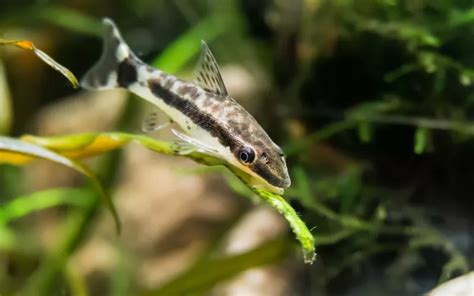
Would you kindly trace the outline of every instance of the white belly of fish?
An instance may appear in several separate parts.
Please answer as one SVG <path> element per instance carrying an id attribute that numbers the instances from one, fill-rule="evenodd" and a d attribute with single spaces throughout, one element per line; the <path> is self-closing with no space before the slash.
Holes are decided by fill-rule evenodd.
<path id="1" fill-rule="evenodd" d="M 233 164 L 235 161 L 233 155 L 228 147 L 223 146 L 216 137 L 212 136 L 210 132 L 202 128 L 196 124 L 188 117 L 179 110 L 167 104 L 160 98 L 153 94 L 149 88 L 141 85 L 137 82 L 132 84 L 128 87 L 129 90 L 160 109 L 174 122 L 179 125 L 183 132 L 192 138 L 215 151 L 214 156 L 225 160 Z M 152 75 L 147 75 L 144 81 L 148 81 L 148 79 L 153 79 Z"/>

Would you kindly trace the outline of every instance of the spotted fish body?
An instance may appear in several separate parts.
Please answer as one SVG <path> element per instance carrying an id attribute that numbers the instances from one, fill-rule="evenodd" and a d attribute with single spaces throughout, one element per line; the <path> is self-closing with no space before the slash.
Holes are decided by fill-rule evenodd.
<path id="1" fill-rule="evenodd" d="M 136 57 L 123 40 L 114 23 L 109 19 L 104 19 L 104 26 L 105 32 L 103 53 L 101 59 L 85 76 L 80 83 L 83 88 L 97 90 L 109 89 L 122 87 L 127 89 L 156 106 L 169 116 L 171 120 L 179 125 L 185 134 L 175 133 L 197 149 L 221 158 L 251 176 L 252 186 L 265 188 L 270 191 L 280 193 L 291 184 L 282 150 L 274 143 L 254 118 L 227 93 L 216 62 L 206 43 L 202 43 L 203 52 L 197 70 L 197 79 L 195 83 L 186 82 L 164 72 L 149 66 Z"/>

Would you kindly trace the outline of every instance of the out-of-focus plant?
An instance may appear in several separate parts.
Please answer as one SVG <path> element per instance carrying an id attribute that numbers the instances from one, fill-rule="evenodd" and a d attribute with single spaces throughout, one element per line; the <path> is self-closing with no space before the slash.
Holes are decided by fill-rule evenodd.
<path id="1" fill-rule="evenodd" d="M 44 62 L 60 73 L 68 79 L 74 88 L 78 88 L 79 84 L 77 79 L 73 73 L 68 69 L 52 59 L 51 57 L 41 50 L 37 48 L 31 41 L 25 40 L 12 40 L 0 39 L 0 45 L 8 45 L 15 46 L 22 49 L 30 50 Z"/>
<path id="2" fill-rule="evenodd" d="M 87 177 L 94 185 L 104 199 L 115 220 L 117 229 L 120 232 L 120 223 L 118 215 L 108 194 L 107 195 L 99 180 L 92 171 L 91 171 L 85 166 L 69 158 L 63 156 L 43 147 L 15 139 L 6 137 L 0 137 L 0 163 L 6 164 L 5 163 L 17 165 L 25 163 L 32 159 L 46 159 L 71 168 Z"/>
<path id="3" fill-rule="evenodd" d="M 18 247 L 15 233 L 11 231 L 8 225 L 11 221 L 25 216 L 32 212 L 59 205 L 68 204 L 91 209 L 94 203 L 90 200 L 98 199 L 88 191 L 78 194 L 77 190 L 60 189 L 37 193 L 24 197 L 20 197 L 3 206 L 0 211 L 0 245 L 3 251 L 11 251 Z M 23 164 L 33 159 L 45 159 L 69 167 L 86 176 L 98 194 L 102 197 L 113 216 L 118 233 L 120 230 L 120 221 L 110 197 L 95 174 L 85 166 L 71 159 L 39 146 L 12 138 L 0 136 L 0 163 L 7 163 L 16 165 Z M 32 51 L 36 55 L 44 62 L 63 75 L 70 81 L 73 87 L 78 87 L 78 81 L 72 72 L 54 60 L 48 55 L 36 47 L 28 40 L 10 40 L 0 39 L 0 45 L 9 45 Z M 7 132 L 11 122 L 11 113 L 3 68 L 0 74 L 1 100 L 1 107 L 5 107 L 1 114 L 3 132 Z M 33 294 L 49 294 L 48 289 L 43 287 L 49 285 L 57 272 L 59 262 L 64 259 L 64 255 L 52 259 L 42 275 L 47 280 L 40 280 L 40 289 Z M 68 250 L 73 240 L 65 240 L 64 244 Z M 81 197 L 80 202 L 75 198 Z M 34 289 L 26 293 L 33 293 Z"/>
<path id="4" fill-rule="evenodd" d="M 75 89 L 79 86 L 78 82 L 75 76 L 66 68 L 52 59 L 51 57 L 41 50 L 37 48 L 33 43 L 27 40 L 9 40 L 0 38 L 0 46 L 13 46 L 31 51 L 44 62 L 63 75 L 69 80 Z M 10 99 L 11 101 L 5 70 L 2 62 L 0 65 L 0 134 L 6 134 L 9 130 L 11 126 L 12 116 L 11 106 Z"/>
<path id="5" fill-rule="evenodd" d="M 75 135 L 55 138 L 43 138 L 28 136 L 19 140 L 5 137 L 0 138 L 0 163 L 15 164 L 24 164 L 34 159 L 41 158 L 57 162 L 77 170 L 88 177 L 102 196 L 106 198 L 107 204 L 119 226 L 118 216 L 108 196 L 95 175 L 83 165 L 79 163 L 75 159 L 96 155 L 121 147 L 130 141 L 136 141 L 157 152 L 173 155 L 179 155 L 180 147 L 174 143 L 155 140 L 144 136 L 118 133 L 104 133 L 98 134 Z M 204 38 L 210 39 L 214 38 L 223 32 L 225 27 L 216 25 L 224 20 L 228 22 L 234 18 L 213 17 L 206 20 L 176 41 L 172 46 L 173 50 L 166 51 L 155 63 L 169 71 L 174 72 L 181 68 L 199 49 L 199 39 Z M 261 251 L 255 250 L 234 258 L 229 257 L 215 263 L 208 262 L 215 265 L 217 273 L 208 279 L 209 283 L 197 283 L 197 285 L 209 288 L 221 279 L 229 277 L 249 267 L 279 260 L 288 248 L 288 241 L 284 239 L 264 247 Z M 35 211 L 61 204 L 83 205 L 87 213 L 94 209 L 94 202 L 87 203 L 88 198 L 83 199 L 85 204 L 76 204 L 75 193 L 71 192 L 71 201 L 66 201 L 69 188 L 36 193 L 27 197 L 19 197 L 6 206 L 0 214 L 0 218 L 6 223 Z M 41 294 L 46 294 L 52 289 L 54 280 L 64 265 L 68 255 L 77 243 L 80 236 L 81 231 L 78 227 L 82 227 L 84 219 L 80 217 L 78 226 L 71 227 L 71 235 L 67 234 L 63 246 L 59 246 L 58 251 L 49 257 L 24 288 L 24 293 L 31 293 L 36 290 Z M 255 194 L 274 207 L 288 220 L 303 248 L 305 262 L 312 263 L 315 257 L 315 246 L 313 237 L 294 209 L 280 196 L 261 190 L 255 190 Z M 56 62 L 28 41 L 1 40 L 1 45 L 11 45 L 32 51 L 45 62 L 68 78 L 75 88 L 78 82 L 70 71 Z M 185 155 L 199 162 L 209 165 L 227 165 L 220 160 L 198 152 Z M 70 280 L 72 290 L 82 290 L 73 270 L 66 269 L 65 273 Z M 248 176 L 232 166 L 227 167 L 245 183 Z M 228 272 L 224 273 L 219 272 L 222 266 L 228 266 Z M 193 50 L 189 51 L 189 44 L 196 44 Z M 28 197 L 32 202 L 25 206 L 25 202 Z M 169 284 L 171 290 L 174 284 Z M 262 252 L 267 255 L 261 257 Z"/>
<path id="6" fill-rule="evenodd" d="M 283 99 L 291 98 L 293 104 L 286 104 L 288 116 L 298 123 L 296 137 L 285 148 L 297 168 L 293 169 L 294 185 L 287 194 L 305 208 L 304 220 L 319 226 L 315 238 L 326 261 L 327 272 L 324 279 L 318 277 L 324 287 L 339 285 L 341 275 L 353 274 L 355 279 L 371 281 L 369 277 L 358 271 L 374 263 L 385 254 L 394 255 L 385 271 L 398 279 L 417 281 L 414 270 L 429 265 L 409 258 L 423 258 L 423 252 L 437 250 L 446 257 L 437 273 L 439 284 L 454 274 L 467 272 L 473 266 L 469 262 L 469 254 L 462 245 L 453 243 L 453 238 L 438 229 L 430 214 L 437 200 L 423 191 L 439 186 L 425 181 L 430 174 L 414 164 L 430 160 L 442 171 L 443 180 L 453 178 L 454 164 L 440 161 L 447 155 L 440 155 L 448 146 L 451 154 L 464 151 L 462 144 L 472 145 L 474 126 L 472 122 L 472 81 L 474 73 L 472 27 L 474 21 L 472 5 L 464 1 L 328 1 L 303 1 L 299 11 L 282 2 L 276 2 L 271 20 L 275 34 L 285 49 L 294 48 L 290 53 L 295 62 L 289 66 L 283 63 L 279 70 L 287 75 L 278 86 Z M 420 293 L 430 287 L 416 288 L 401 287 L 389 275 L 383 285 L 393 284 L 393 291 Z M 317 235 L 329 238 L 330 248 L 325 248 Z M 288 24 L 295 24 L 295 33 L 289 38 Z M 286 17 L 291 13 L 298 19 L 290 22 Z M 427 204 L 419 205 L 413 200 L 424 200 Z M 407 150 L 412 144 L 412 156 Z M 395 180 L 396 186 L 389 186 Z"/>
<path id="7" fill-rule="evenodd" d="M 7 80 L 4 66 L 2 61 L 0 58 L 0 135 L 7 134 L 10 130 L 12 122 L 12 114 L 11 99 Z"/>
<path id="8" fill-rule="evenodd" d="M 176 1 L 177 5 L 185 5 L 187 20 L 194 25 L 154 60 L 155 65 L 172 72 L 182 71 L 184 66 L 197 52 L 199 39 L 224 39 L 228 56 L 239 53 L 250 44 L 264 58 L 250 61 L 279 78 L 273 82 L 268 106 L 278 106 L 273 114 L 281 113 L 278 122 L 289 128 L 292 139 L 285 144 L 294 185 L 287 191 L 286 198 L 297 205 L 304 221 L 318 227 L 314 233 L 321 259 L 314 270 L 309 268 L 308 282 L 316 282 L 328 294 L 341 291 L 344 281 L 346 294 L 356 289 L 380 287 L 388 294 L 420 294 L 459 273 L 464 273 L 473 268 L 469 252 L 465 252 L 465 239 L 439 228 L 440 210 L 435 194 L 424 191 L 445 189 L 437 183 L 461 181 L 446 151 L 468 157 L 474 129 L 471 121 L 473 102 L 472 25 L 474 21 L 472 4 L 468 1 L 421 0 L 409 1 L 360 1 L 305 0 L 301 1 L 262 1 L 252 6 L 255 1 L 207 1 L 215 14 L 202 18 L 184 1 Z M 148 295 L 162 295 L 171 292 L 207 291 L 211 286 L 248 267 L 278 260 L 283 245 L 276 241 L 238 257 L 208 259 L 211 272 L 204 274 L 205 265 L 196 265 L 162 287 L 148 291 Z M 89 35 L 98 35 L 97 22 L 54 6 L 49 12 L 47 8 L 40 10 L 38 19 Z M 253 7 L 266 16 L 227 14 L 215 7 L 231 2 Z M 137 4 L 127 4 L 127 21 L 139 14 L 141 20 L 150 15 L 142 10 L 154 1 L 141 1 Z M 68 281 L 81 292 L 80 282 L 69 266 L 65 272 Z M 247 196 L 255 194 L 239 182 L 231 182 L 233 190 Z M 256 28 L 259 34 L 245 40 L 236 39 L 244 30 Z M 13 242 L 14 233 L 3 231 L 0 235 L 7 242 Z M 429 277 L 420 278 L 419 269 L 429 267 Z M 452 205 L 455 193 L 446 189 L 444 193 Z M 57 251 L 67 257 L 72 247 L 68 246 Z M 62 197 L 44 203 L 43 207 L 61 202 Z M 432 181 L 428 171 L 435 171 L 438 177 Z M 44 139 L 46 148 L 57 139 Z M 71 157 L 87 156 L 76 151 Z M 25 138 L 35 143 L 43 138 Z M 12 202 L 6 209 L 16 209 Z M 72 241 L 81 241 L 71 234 Z M 69 15 L 77 20 L 68 22 Z M 101 152 L 117 148 L 111 146 Z M 383 282 L 376 277 L 383 274 Z"/>
<path id="9" fill-rule="evenodd" d="M 120 231 L 120 224 L 118 216 L 110 198 L 105 192 L 96 176 L 85 166 L 65 157 L 51 151 L 38 146 L 20 141 L 15 139 L 4 137 L 0 137 L 0 163 L 21 164 L 31 158 L 40 158 L 49 160 L 69 167 L 88 177 L 94 184 L 104 198 L 108 207 L 111 211 L 116 222 L 117 230 Z M 57 62 L 41 50 L 35 47 L 32 42 L 25 40 L 12 40 L 0 39 L 0 45 L 10 45 L 31 51 L 36 55 L 44 62 L 63 75 L 69 80 L 74 88 L 79 87 L 77 79 L 71 71 Z M 6 102 L 4 107 L 9 107 Z M 0 69 L 2 77 L 3 69 Z M 6 92 L 0 94 L 6 96 Z M 5 102 L 10 98 L 4 98 Z M 5 81 L 0 81 L 0 83 L 5 83 Z M 5 112 L 10 112 L 9 109 Z"/>
<path id="10" fill-rule="evenodd" d="M 46 158 L 74 168 L 84 173 L 96 181 L 92 174 L 83 167 L 71 160 L 101 154 L 125 145 L 131 141 L 135 141 L 156 152 L 177 156 L 183 155 L 205 165 L 222 165 L 227 167 L 246 184 L 249 180 L 250 176 L 242 172 L 237 168 L 217 158 L 198 151 L 182 154 L 182 147 L 175 143 L 157 140 L 146 136 L 120 133 L 103 133 L 101 134 L 84 134 L 50 138 L 44 138 L 29 136 L 24 136 L 22 141 L 5 138 L 0 138 L 0 163 L 17 164 L 21 162 L 27 162 L 29 156 Z M 291 206 L 280 196 L 264 190 L 251 188 L 261 199 L 275 208 L 287 219 L 301 244 L 304 252 L 305 262 L 312 263 L 315 257 L 315 249 L 313 236 Z M 115 211 L 110 201 L 109 206 L 115 216 Z"/>

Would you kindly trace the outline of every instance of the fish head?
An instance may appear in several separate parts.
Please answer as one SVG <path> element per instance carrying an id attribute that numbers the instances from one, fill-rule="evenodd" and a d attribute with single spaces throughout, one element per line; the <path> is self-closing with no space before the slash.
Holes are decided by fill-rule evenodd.
<path id="1" fill-rule="evenodd" d="M 281 148 L 274 143 L 263 131 L 257 138 L 254 133 L 249 135 L 248 139 L 240 138 L 242 144 L 235 146 L 232 152 L 236 166 L 250 176 L 247 181 L 251 186 L 265 189 L 275 193 L 282 194 L 291 184 L 291 180 L 289 175 L 284 153 Z"/>

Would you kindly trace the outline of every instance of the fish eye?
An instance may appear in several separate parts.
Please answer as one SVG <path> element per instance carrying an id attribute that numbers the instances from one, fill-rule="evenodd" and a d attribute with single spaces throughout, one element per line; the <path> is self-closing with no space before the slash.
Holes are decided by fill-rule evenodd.
<path id="1" fill-rule="evenodd" d="M 238 157 L 240 161 L 246 164 L 252 163 L 255 159 L 255 151 L 250 147 L 242 147 L 238 152 Z"/>

